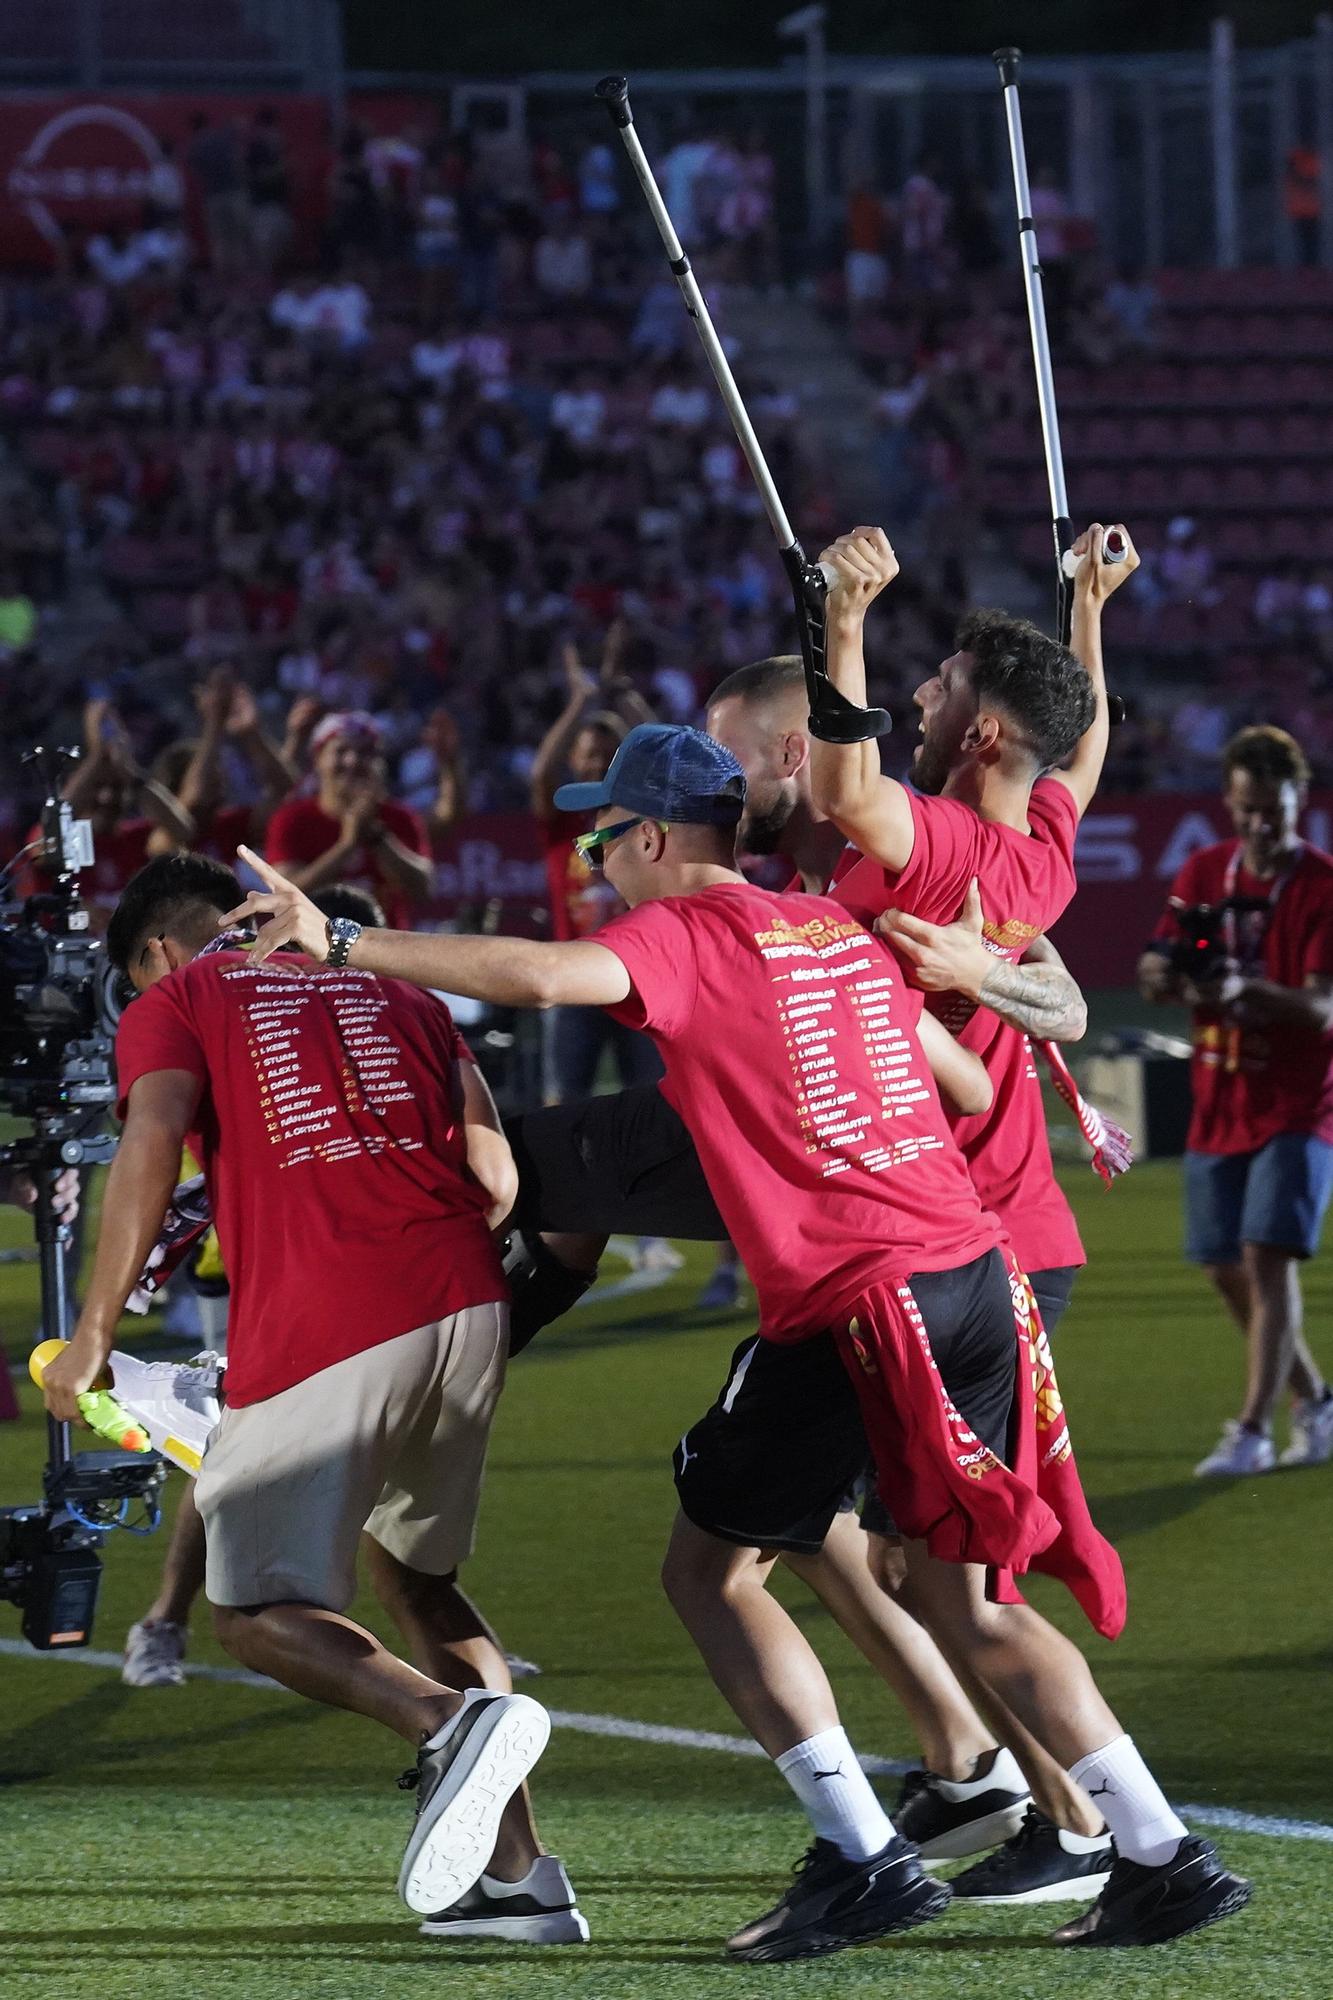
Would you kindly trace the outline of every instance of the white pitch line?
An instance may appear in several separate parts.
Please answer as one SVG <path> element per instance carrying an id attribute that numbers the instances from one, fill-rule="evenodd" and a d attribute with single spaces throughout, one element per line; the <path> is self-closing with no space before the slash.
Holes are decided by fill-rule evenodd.
<path id="1" fill-rule="evenodd" d="M 754 1740 L 722 1732 L 694 1730 L 601 1714 L 550 1709 L 552 1725 L 578 1734 L 643 1742 L 659 1746 L 759 1758 L 767 1755 Z M 1285 1817 L 1261 1815 L 1214 1805 L 1181 1804 L 1175 1808 L 1183 1818 L 1226 1830 L 1275 1838 L 1333 1844 L 1333 1825 Z M 47 1663 L 56 1662 L 119 1671 L 123 1659 L 119 1653 L 80 1649 L 38 1653 L 21 1640 L 0 1639 L 0 1655 Z M 185 1664 L 182 1671 L 189 1678 L 265 1691 L 287 1692 L 278 1682 L 244 1669 L 204 1664 Z M 909 1761 L 862 1755 L 858 1761 L 871 1775 L 898 1775 L 914 1767 Z"/>

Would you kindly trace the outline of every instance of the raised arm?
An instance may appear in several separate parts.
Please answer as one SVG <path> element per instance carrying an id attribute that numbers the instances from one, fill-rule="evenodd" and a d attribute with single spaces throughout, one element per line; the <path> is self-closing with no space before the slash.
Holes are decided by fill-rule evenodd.
<path id="1" fill-rule="evenodd" d="M 1074 542 L 1073 551 L 1080 558 L 1074 579 L 1070 649 L 1087 670 L 1093 685 L 1096 706 L 1093 723 L 1080 741 L 1067 767 L 1052 774 L 1073 793 L 1080 818 L 1086 812 L 1100 780 L 1109 738 L 1109 712 L 1102 651 L 1101 620 L 1105 602 L 1139 565 L 1139 557 L 1122 524 L 1116 524 L 1113 530 L 1125 540 L 1127 552 L 1124 562 L 1108 565 L 1101 560 L 1105 529 L 1095 522 Z"/>
<path id="2" fill-rule="evenodd" d="M 544 737 L 536 752 L 530 774 L 530 795 L 532 811 L 539 820 L 548 823 L 555 815 L 554 795 L 584 716 L 598 692 L 597 683 L 583 667 L 571 643 L 563 648 L 563 663 L 569 691 L 566 705 Z"/>
<path id="3" fill-rule="evenodd" d="M 548 942 L 506 937 L 455 936 L 366 929 L 354 945 L 349 962 L 358 969 L 502 1005 L 544 1009 L 557 1005 L 611 1006 L 627 998 L 632 988 L 623 963 L 613 952 L 591 941 Z M 220 922 L 219 929 L 262 915 L 268 918 L 250 955 L 259 962 L 284 946 L 296 948 L 320 964 L 328 955 L 328 922 L 306 895 L 247 846 L 238 851 L 266 885 Z"/>
<path id="4" fill-rule="evenodd" d="M 905 868 L 913 851 L 915 829 L 908 793 L 900 783 L 883 774 L 876 740 L 842 746 L 810 737 L 810 767 L 813 804 L 858 848 L 895 872 Z M 826 666 L 830 678 L 841 693 L 862 707 L 868 701 L 862 631 L 868 607 L 898 573 L 898 560 L 882 529 L 862 525 L 824 549 L 820 559 L 837 573 L 826 600 Z"/>

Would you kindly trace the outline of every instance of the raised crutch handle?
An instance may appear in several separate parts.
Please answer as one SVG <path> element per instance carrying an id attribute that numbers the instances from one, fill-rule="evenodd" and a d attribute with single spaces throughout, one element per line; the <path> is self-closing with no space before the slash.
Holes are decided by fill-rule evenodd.
<path id="1" fill-rule="evenodd" d="M 594 90 L 595 97 L 604 104 L 614 124 L 620 129 L 626 129 L 634 123 L 633 114 L 630 106 L 627 79 L 623 76 L 610 75 L 599 81 Z"/>

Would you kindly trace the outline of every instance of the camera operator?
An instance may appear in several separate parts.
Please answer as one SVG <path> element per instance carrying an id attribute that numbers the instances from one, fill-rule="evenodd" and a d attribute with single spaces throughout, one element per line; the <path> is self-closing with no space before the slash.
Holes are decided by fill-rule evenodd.
<path id="1" fill-rule="evenodd" d="M 1197 851 L 1180 870 L 1156 933 L 1139 966 L 1140 991 L 1151 1002 L 1184 1001 L 1193 1010 L 1193 1113 L 1185 1157 L 1186 1257 L 1205 1268 L 1248 1341 L 1248 1382 L 1240 1417 L 1226 1424 L 1218 1447 L 1195 1468 L 1199 1476 L 1249 1475 L 1275 1466 L 1271 1418 L 1285 1382 L 1294 1394 L 1284 1467 L 1321 1463 L 1333 1454 L 1333 1396 L 1303 1337 L 1300 1263 L 1315 1253 L 1333 1184 L 1333 859 L 1303 841 L 1296 830 L 1308 791 L 1309 765 L 1294 738 L 1276 727 L 1242 729 L 1223 752 L 1224 795 L 1237 837 Z"/>

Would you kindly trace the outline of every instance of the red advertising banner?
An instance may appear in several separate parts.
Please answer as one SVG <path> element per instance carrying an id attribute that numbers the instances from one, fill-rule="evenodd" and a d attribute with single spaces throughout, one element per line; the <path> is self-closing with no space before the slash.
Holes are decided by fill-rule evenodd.
<path id="1" fill-rule="evenodd" d="M 198 237 L 202 222 L 187 158 L 194 114 L 201 113 L 214 125 L 233 123 L 244 129 L 263 105 L 276 113 L 286 146 L 291 177 L 292 206 L 299 237 L 311 248 L 326 205 L 331 155 L 327 106 L 314 96 L 162 95 L 148 93 L 84 96 L 23 96 L 0 99 L 0 266 L 48 266 L 70 246 L 99 231 L 119 225 L 136 226 L 143 213 L 151 171 L 168 141 L 189 189 L 187 220 Z"/>
<path id="2" fill-rule="evenodd" d="M 1217 795 L 1167 795 L 1098 799 L 1083 823 L 1078 841 L 1079 895 L 1052 934 L 1076 978 L 1087 988 L 1132 986 L 1136 962 L 1156 923 L 1177 871 L 1193 851 L 1232 834 L 1226 811 Z M 538 830 L 529 814 L 478 815 L 465 821 L 438 849 L 435 894 L 427 921 L 450 921 L 461 916 L 469 925 L 485 924 L 501 932 L 546 935 L 547 884 Z M 1306 815 L 1304 833 L 1318 847 L 1333 850 L 1333 794 L 1316 794 Z"/>

